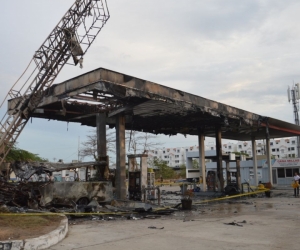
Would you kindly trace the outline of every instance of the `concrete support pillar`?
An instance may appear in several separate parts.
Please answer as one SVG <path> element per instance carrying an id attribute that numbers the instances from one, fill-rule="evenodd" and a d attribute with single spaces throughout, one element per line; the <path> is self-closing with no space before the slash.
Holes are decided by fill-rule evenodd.
<path id="1" fill-rule="evenodd" d="M 123 115 L 118 115 L 116 119 L 116 198 L 119 199 L 126 199 L 126 182 L 125 184 L 126 178 L 126 162 L 125 141 L 125 116 Z"/>
<path id="2" fill-rule="evenodd" d="M 219 191 L 223 191 L 224 189 L 224 185 L 222 160 L 222 152 L 221 135 L 221 128 L 216 128 L 216 146 L 217 164 L 217 176 L 219 180 L 220 184 Z"/>
<path id="3" fill-rule="evenodd" d="M 272 186 L 273 184 L 272 172 L 271 157 L 270 144 L 270 140 L 268 135 L 267 133 L 266 140 L 266 149 L 267 159 L 268 169 L 269 181 L 271 184 Z"/>
<path id="4" fill-rule="evenodd" d="M 241 181 L 240 166 L 240 160 L 236 160 L 236 182 L 239 189 L 241 190 Z"/>
<path id="5" fill-rule="evenodd" d="M 97 175 L 97 179 L 102 180 L 107 180 L 109 176 L 109 159 L 107 155 L 106 134 L 106 113 L 100 113 L 96 115 L 97 135 L 97 149 L 98 161 L 101 162 L 105 162 L 105 164 L 101 164 L 98 168 Z"/>
<path id="6" fill-rule="evenodd" d="M 106 143 L 106 113 L 100 113 L 96 115 L 97 133 L 97 152 L 99 157 L 108 155 L 107 154 Z"/>
<path id="7" fill-rule="evenodd" d="M 230 167 L 230 163 L 228 159 L 226 162 L 226 183 L 227 185 L 231 183 Z"/>
<path id="8" fill-rule="evenodd" d="M 205 138 L 204 133 L 203 131 L 199 131 L 198 136 L 199 155 L 199 166 L 202 170 L 202 177 L 203 191 L 206 191 L 207 189 L 206 178 L 206 174 L 205 157 L 205 147 L 204 142 Z M 200 177 L 199 175 L 199 179 L 200 181 Z"/>
<path id="9" fill-rule="evenodd" d="M 142 188 L 146 188 L 148 187 L 147 182 L 147 175 L 148 165 L 148 161 L 147 163 L 148 155 L 146 154 L 142 154 L 144 155 L 140 155 L 140 163 L 141 179 L 141 186 Z"/>
<path id="10" fill-rule="evenodd" d="M 252 154 L 253 164 L 254 180 L 254 185 L 257 186 L 258 184 L 257 169 L 257 157 L 256 142 L 254 135 L 251 139 L 252 139 Z"/>

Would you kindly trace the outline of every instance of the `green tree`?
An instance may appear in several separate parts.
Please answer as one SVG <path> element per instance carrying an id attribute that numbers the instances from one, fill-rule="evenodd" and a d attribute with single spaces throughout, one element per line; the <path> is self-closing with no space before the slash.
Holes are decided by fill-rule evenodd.
<path id="1" fill-rule="evenodd" d="M 178 178 L 186 178 L 186 165 L 185 164 L 181 164 L 179 167 L 180 169 L 177 175 Z"/>
<path id="2" fill-rule="evenodd" d="M 236 155 L 242 155 L 249 156 L 249 154 L 241 152 L 231 152 L 234 153 Z"/>
<path id="3" fill-rule="evenodd" d="M 38 154 L 35 154 L 25 150 L 15 147 L 13 147 L 8 154 L 5 159 L 7 162 L 20 161 L 30 161 L 43 162 L 47 161 L 47 160 L 38 156 Z"/>
<path id="4" fill-rule="evenodd" d="M 165 179 L 169 179 L 174 178 L 175 174 L 175 171 L 166 164 L 166 162 L 158 159 L 154 159 L 153 162 L 153 166 L 155 166 L 157 168 L 156 173 L 157 178 L 163 177 L 161 178 Z"/>
<path id="5" fill-rule="evenodd" d="M 196 159 L 193 159 L 192 164 L 193 169 L 199 169 L 200 168 L 199 163 Z"/>

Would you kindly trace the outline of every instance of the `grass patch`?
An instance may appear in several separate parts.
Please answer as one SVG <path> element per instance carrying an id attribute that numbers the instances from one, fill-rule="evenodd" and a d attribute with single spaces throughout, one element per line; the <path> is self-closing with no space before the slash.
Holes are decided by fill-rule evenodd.
<path id="1" fill-rule="evenodd" d="M 44 215 L 38 216 L 1 216 L 1 213 L 0 215 L 0 226 L 3 227 L 14 227 L 22 229 L 30 229 L 43 226 L 50 226 L 54 224 L 55 224 L 63 218 L 59 216 L 51 216 L 47 215 L 43 216 Z"/>

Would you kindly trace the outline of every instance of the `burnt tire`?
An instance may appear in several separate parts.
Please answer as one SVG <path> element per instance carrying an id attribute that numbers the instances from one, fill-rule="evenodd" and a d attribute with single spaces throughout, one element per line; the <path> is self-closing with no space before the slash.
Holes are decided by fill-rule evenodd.
<path id="1" fill-rule="evenodd" d="M 90 201 L 87 197 L 81 197 L 81 198 L 77 200 L 76 204 L 79 205 L 87 205 L 91 202 Z"/>

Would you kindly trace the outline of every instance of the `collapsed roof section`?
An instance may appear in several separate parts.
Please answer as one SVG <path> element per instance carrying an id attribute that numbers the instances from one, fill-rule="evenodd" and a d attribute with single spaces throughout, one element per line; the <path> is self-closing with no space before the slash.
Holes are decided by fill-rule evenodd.
<path id="1" fill-rule="evenodd" d="M 192 135 L 197 135 L 200 130 L 204 132 L 205 136 L 214 137 L 216 129 L 221 127 L 223 139 L 250 140 L 253 135 L 257 139 L 265 139 L 268 132 L 271 138 L 286 137 L 300 135 L 300 127 L 296 125 L 268 117 L 264 117 L 259 115 L 198 96 L 151 82 L 102 68 L 90 72 L 52 86 L 44 92 L 43 98 L 39 106 L 31 115 L 33 117 L 80 123 L 84 125 L 96 127 L 95 114 L 104 112 L 108 114 L 107 123 L 111 128 L 115 126 L 115 116 L 119 114 L 125 114 L 126 120 L 126 129 L 153 133 L 158 134 L 174 135 L 178 133 Z M 9 111 L 13 112 L 15 99 L 9 101 Z"/>

